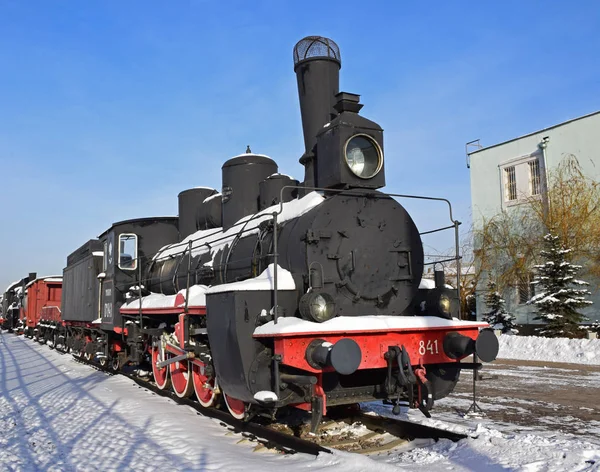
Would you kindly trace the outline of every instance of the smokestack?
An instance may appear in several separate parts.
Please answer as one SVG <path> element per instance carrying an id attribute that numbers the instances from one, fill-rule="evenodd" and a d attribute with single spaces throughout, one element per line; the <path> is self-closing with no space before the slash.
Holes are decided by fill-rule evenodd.
<path id="1" fill-rule="evenodd" d="M 299 41 L 294 48 L 294 70 L 297 76 L 299 97 L 305 145 L 305 152 L 300 161 L 305 167 L 305 176 L 304 185 L 308 187 L 315 186 L 315 171 L 316 167 L 314 150 L 317 133 L 337 114 L 334 107 L 336 101 L 335 96 L 339 91 L 339 71 L 341 67 L 341 56 L 338 46 L 333 40 L 318 36 L 309 36 Z"/>

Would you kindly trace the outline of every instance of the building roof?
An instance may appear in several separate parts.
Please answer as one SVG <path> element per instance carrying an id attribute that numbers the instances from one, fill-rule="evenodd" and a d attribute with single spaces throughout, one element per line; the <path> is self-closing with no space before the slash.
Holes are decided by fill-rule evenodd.
<path id="1" fill-rule="evenodd" d="M 524 138 L 548 131 L 576 121 L 584 119 L 595 115 L 600 114 L 600 110 L 578 117 L 562 122 L 540 130 L 536 131 L 514 138 L 498 143 L 481 148 L 467 153 L 470 156 L 477 153 L 496 147 Z"/>

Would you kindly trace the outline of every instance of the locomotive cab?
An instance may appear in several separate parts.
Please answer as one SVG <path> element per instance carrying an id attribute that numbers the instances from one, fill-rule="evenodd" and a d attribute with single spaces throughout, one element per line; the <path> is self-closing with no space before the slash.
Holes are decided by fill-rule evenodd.
<path id="1" fill-rule="evenodd" d="M 142 282 L 154 255 L 164 246 L 179 241 L 178 217 L 150 217 L 123 221 L 115 223 L 106 231 L 99 236 L 103 251 L 103 276 L 100 280 L 101 286 L 101 329 L 112 330 L 116 327 L 121 329 L 124 322 L 119 311 L 120 306 L 126 301 L 126 295 L 133 286 L 140 286 L 147 294 Z"/>

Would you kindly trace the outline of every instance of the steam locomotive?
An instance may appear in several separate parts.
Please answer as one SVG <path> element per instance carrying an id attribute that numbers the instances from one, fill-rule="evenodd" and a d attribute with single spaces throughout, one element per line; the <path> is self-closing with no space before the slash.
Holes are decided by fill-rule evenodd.
<path id="1" fill-rule="evenodd" d="M 385 185 L 383 131 L 378 124 L 362 116 L 359 95 L 339 91 L 340 51 L 334 40 L 308 36 L 297 43 L 293 50 L 305 143 L 303 183 L 281 174 L 272 158 L 250 152 L 231 158 L 222 165 L 222 191 L 201 187 L 179 193 L 179 217 L 153 217 L 118 222 L 69 256 L 63 277 L 61 322 L 54 325 L 54 344 L 117 370 L 125 364 L 151 363 L 155 383 L 161 388 L 172 388 L 180 398 L 196 394 L 202 406 L 213 406 L 222 398 L 233 416 L 243 420 L 258 412 L 273 415 L 282 407 L 292 406 L 312 412 L 312 428 L 316 427 L 329 407 L 382 399 L 396 405 L 403 401 L 427 414 L 434 402 L 453 391 L 462 368 L 477 367 L 459 361 L 474 353 L 486 362 L 495 359 L 499 345 L 485 323 L 459 321 L 457 292 L 447 287 L 438 272 L 434 287 L 420 288 L 425 259 L 419 231 L 408 212 L 390 195 L 378 190 Z"/>
<path id="2" fill-rule="evenodd" d="M 24 326 L 22 319 L 23 308 L 26 303 L 26 287 L 30 280 L 36 279 L 36 273 L 30 273 L 29 275 L 10 284 L 2 295 L 0 295 L 0 328 L 8 330 L 10 332 L 21 330 Z"/>

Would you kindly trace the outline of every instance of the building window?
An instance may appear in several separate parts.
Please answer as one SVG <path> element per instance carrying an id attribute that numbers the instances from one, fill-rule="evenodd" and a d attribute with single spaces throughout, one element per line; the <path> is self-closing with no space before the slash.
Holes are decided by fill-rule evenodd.
<path id="1" fill-rule="evenodd" d="M 502 162 L 499 166 L 499 178 L 501 188 L 499 194 L 503 204 L 508 207 L 522 203 L 527 202 L 530 197 L 540 197 L 544 191 L 543 184 L 544 165 L 540 154 L 537 152 Z"/>
<path id="2" fill-rule="evenodd" d="M 535 284 L 533 284 L 534 276 L 531 274 L 523 277 L 518 280 L 516 285 L 517 293 L 518 304 L 526 304 L 535 294 Z"/>
<path id="3" fill-rule="evenodd" d="M 504 169 L 505 177 L 505 181 L 506 201 L 512 201 L 517 200 L 517 191 L 516 180 L 515 167 L 511 166 Z"/>
<path id="4" fill-rule="evenodd" d="M 539 160 L 535 159 L 529 162 L 530 178 L 530 195 L 537 195 L 541 194 L 541 181 Z"/>

